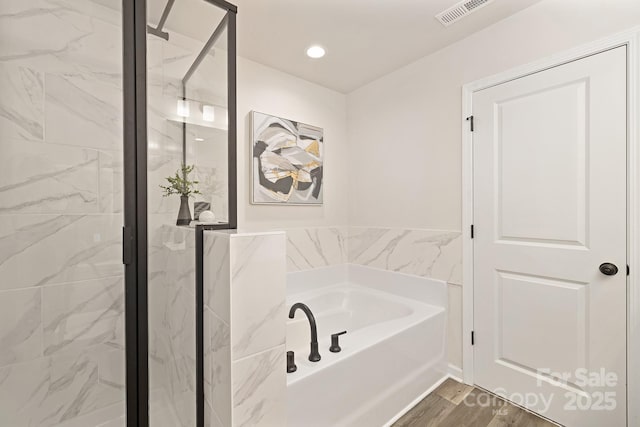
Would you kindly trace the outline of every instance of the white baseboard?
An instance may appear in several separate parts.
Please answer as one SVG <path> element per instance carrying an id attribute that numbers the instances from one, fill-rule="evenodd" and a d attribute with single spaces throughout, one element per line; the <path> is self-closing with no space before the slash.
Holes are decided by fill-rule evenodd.
<path id="1" fill-rule="evenodd" d="M 453 379 L 461 383 L 464 383 L 463 379 L 463 372 L 461 368 L 457 366 L 452 364 L 448 364 L 448 375 Z"/>

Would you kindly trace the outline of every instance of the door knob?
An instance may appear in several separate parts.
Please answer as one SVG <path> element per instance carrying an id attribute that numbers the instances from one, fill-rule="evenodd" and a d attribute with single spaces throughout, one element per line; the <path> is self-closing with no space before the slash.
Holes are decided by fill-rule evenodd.
<path id="1" fill-rule="evenodd" d="M 612 276 L 618 273 L 618 269 L 616 265 L 611 263 L 604 263 L 599 266 L 599 268 L 600 272 L 605 275 L 610 276 Z"/>

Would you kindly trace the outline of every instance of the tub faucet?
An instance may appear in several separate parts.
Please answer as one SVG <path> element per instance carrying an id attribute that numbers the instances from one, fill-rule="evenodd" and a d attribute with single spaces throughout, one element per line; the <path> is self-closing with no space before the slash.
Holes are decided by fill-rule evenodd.
<path id="1" fill-rule="evenodd" d="M 297 310 L 301 309 L 306 315 L 310 324 L 311 332 L 311 337 L 310 350 L 309 360 L 313 362 L 318 362 L 321 358 L 318 348 L 317 331 L 316 321 L 314 316 L 308 306 L 302 303 L 298 302 L 293 305 L 290 310 L 289 314 L 289 318 L 293 319 Z"/>

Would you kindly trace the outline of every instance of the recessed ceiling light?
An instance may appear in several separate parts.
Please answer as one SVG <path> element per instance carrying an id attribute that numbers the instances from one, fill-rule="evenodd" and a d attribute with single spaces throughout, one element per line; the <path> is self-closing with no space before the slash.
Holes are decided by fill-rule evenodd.
<path id="1" fill-rule="evenodd" d="M 194 141 L 200 142 L 204 141 L 204 139 L 199 137 L 193 138 L 196 140 Z"/>
<path id="2" fill-rule="evenodd" d="M 325 49 L 320 46 L 316 45 L 308 48 L 306 52 L 307 56 L 314 59 L 322 58 L 325 54 Z"/>

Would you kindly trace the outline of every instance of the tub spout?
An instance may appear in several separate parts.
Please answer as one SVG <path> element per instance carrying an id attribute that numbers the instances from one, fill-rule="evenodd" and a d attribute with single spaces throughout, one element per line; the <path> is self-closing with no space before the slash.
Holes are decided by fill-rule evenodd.
<path id="1" fill-rule="evenodd" d="M 318 348 L 317 331 L 316 321 L 314 316 L 308 306 L 304 304 L 299 302 L 294 304 L 291 308 L 289 314 L 289 318 L 293 319 L 295 315 L 295 312 L 299 309 L 303 311 L 306 315 L 310 324 L 311 333 L 311 337 L 310 350 L 309 360 L 313 362 L 318 362 L 321 358 Z"/>

